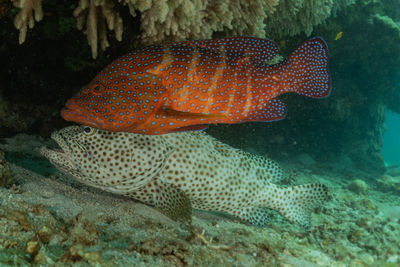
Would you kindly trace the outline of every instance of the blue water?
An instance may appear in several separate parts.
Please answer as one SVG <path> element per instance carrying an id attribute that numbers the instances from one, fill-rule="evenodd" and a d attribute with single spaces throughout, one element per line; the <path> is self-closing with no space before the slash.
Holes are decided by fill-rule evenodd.
<path id="1" fill-rule="evenodd" d="M 388 110 L 386 117 L 386 127 L 387 129 L 384 135 L 383 144 L 383 155 L 385 162 L 389 165 L 393 165 L 395 164 L 400 165 L 400 115 L 392 112 Z"/>

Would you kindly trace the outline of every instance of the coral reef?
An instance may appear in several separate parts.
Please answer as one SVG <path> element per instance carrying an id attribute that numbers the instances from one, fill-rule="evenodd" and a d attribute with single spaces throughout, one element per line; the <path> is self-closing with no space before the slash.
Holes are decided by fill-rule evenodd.
<path id="1" fill-rule="evenodd" d="M 114 10 L 114 1 L 110 0 L 80 0 L 78 7 L 74 10 L 73 14 L 77 19 L 77 29 L 82 30 L 85 24 L 85 30 L 84 32 L 87 36 L 88 42 L 91 48 L 92 55 L 93 59 L 97 57 L 98 49 L 98 43 L 100 43 L 101 50 L 104 51 L 109 45 L 106 27 L 115 32 L 115 37 L 118 41 L 122 41 L 122 36 L 123 26 L 122 19 L 118 12 Z"/>
<path id="2" fill-rule="evenodd" d="M 21 167 L 21 159 L 34 156 L 40 143 L 45 142 L 41 138 L 26 135 L 1 140 L 0 146 L 7 153 L 18 151 L 26 156 L 10 162 L 20 190 L 0 188 L 0 265 L 25 266 L 34 265 L 79 266 L 299 266 L 397 266 L 400 262 L 399 252 L 400 230 L 400 204 L 398 196 L 382 192 L 371 186 L 369 195 L 357 195 L 346 189 L 347 180 L 342 176 L 337 176 L 326 170 L 320 175 L 299 170 L 291 183 L 311 183 L 318 180 L 336 191 L 334 198 L 313 214 L 313 227 L 307 231 L 282 219 L 279 215 L 272 213 L 268 227 L 258 228 L 243 224 L 217 213 L 194 211 L 192 231 L 187 231 L 154 209 L 140 203 L 86 187 L 66 177 L 48 169 L 49 163 L 35 159 L 36 172 Z"/>
<path id="3" fill-rule="evenodd" d="M 136 11 L 140 12 L 142 36 L 143 42 L 148 43 L 211 38 L 214 33 L 223 32 L 230 35 L 247 35 L 264 37 L 266 33 L 271 36 L 292 36 L 304 31 L 309 35 L 315 25 L 320 24 L 339 9 L 351 4 L 353 0 L 342 0 L 338 1 L 326 0 L 322 1 L 304 0 L 226 0 L 218 1 L 196 0 L 185 1 L 179 0 L 121 0 L 117 3 L 111 0 L 80 0 L 73 14 L 77 19 L 78 30 L 84 30 L 91 48 L 93 58 L 97 57 L 99 43 L 103 52 L 109 45 L 106 26 L 115 32 L 115 39 L 122 41 L 123 21 L 118 10 L 122 7 L 127 6 L 132 17 L 136 17 Z M 43 12 L 41 6 L 41 0 L 15 0 L 13 4 L 21 9 L 15 18 L 15 26 L 20 32 L 20 43 L 25 41 L 27 29 L 27 24 L 32 29 L 34 22 L 31 11 L 35 10 L 35 20 L 40 21 L 43 17 Z"/>
<path id="4" fill-rule="evenodd" d="M 28 27 L 32 29 L 34 25 L 34 21 L 41 21 L 43 18 L 43 13 L 41 0 L 12 0 L 14 6 L 21 9 L 15 17 L 14 22 L 15 27 L 19 30 L 19 44 L 21 44 L 25 41 Z"/>
<path id="5" fill-rule="evenodd" d="M 0 151 L 0 187 L 7 187 L 13 184 L 14 180 L 9 163 L 8 163 L 5 158 L 5 154 L 1 149 Z"/>
<path id="6" fill-rule="evenodd" d="M 377 182 L 379 187 L 382 191 L 395 194 L 400 195 L 400 175 L 393 176 L 389 174 L 385 174 L 380 177 Z"/>
<path id="7" fill-rule="evenodd" d="M 381 51 L 386 54 L 388 53 L 392 54 L 390 60 L 386 63 L 388 68 L 384 70 L 383 77 L 381 78 L 382 82 L 383 92 L 384 93 L 383 100 L 386 106 L 393 111 L 400 114 L 400 85 L 395 83 L 398 81 L 398 75 L 392 75 L 393 72 L 395 72 L 396 67 L 400 65 L 400 57 L 397 53 L 393 53 L 396 49 L 400 49 L 400 23 L 393 20 L 395 19 L 385 15 L 375 14 L 371 19 L 371 23 L 374 27 L 382 29 L 380 42 L 389 44 Z M 400 16 L 398 16 L 396 20 L 400 20 Z M 386 77 L 386 79 L 382 78 Z"/>
<path id="8" fill-rule="evenodd" d="M 98 52 L 96 62 L 91 59 L 93 55 L 86 39 L 76 27 L 76 19 L 73 15 L 81 2 L 57 1 L 43 1 L 44 19 L 28 32 L 26 43 L 17 46 L 18 34 L 12 23 L 20 9 L 10 9 L 2 2 L 1 9 L 6 13 L 2 18 L 3 25 L 0 29 L 0 62 L 6 62 L 6 67 L 0 69 L 1 90 L 0 95 L 0 136 L 26 131 L 49 134 L 50 130 L 64 126 L 58 112 L 67 100 L 80 86 L 87 84 L 99 70 L 113 59 L 143 45 L 143 42 L 166 41 L 183 38 L 200 38 L 199 34 L 222 36 L 238 33 L 251 34 L 263 31 L 270 36 L 280 36 L 281 29 L 269 20 L 279 19 L 279 13 L 286 4 L 294 11 L 296 1 L 270 1 L 268 6 L 265 1 L 208 1 L 206 6 L 198 7 L 203 1 L 125 1 L 114 1 L 112 7 L 108 1 L 90 1 L 85 3 L 95 3 L 97 19 L 101 20 L 107 31 L 107 42 L 111 45 L 102 53 Z M 314 9 L 321 3 L 326 3 L 327 8 L 321 8 L 327 14 L 329 9 L 332 16 L 321 25 L 313 26 L 313 34 L 323 36 L 329 45 L 331 56 L 330 68 L 334 87 L 332 96 L 323 101 L 315 101 L 291 95 L 284 96 L 289 112 L 285 120 L 279 122 L 211 127 L 210 132 L 226 143 L 261 154 L 268 153 L 275 158 L 287 160 L 305 153 L 317 161 L 337 162 L 346 157 L 356 166 L 375 177 L 384 173 L 385 168 L 381 154 L 381 138 L 384 132 L 385 106 L 397 112 L 400 106 L 400 88 L 398 82 L 398 67 L 400 63 L 400 41 L 396 22 L 400 21 L 400 9 L 394 8 L 399 1 L 360 1 L 350 6 L 351 1 L 303 1 L 297 6 L 298 18 L 312 4 Z M 108 5 L 110 13 L 123 19 L 123 41 L 119 42 L 114 38 L 116 32 L 108 30 L 108 21 L 102 10 L 102 5 Z M 286 56 L 293 48 L 306 39 L 306 35 L 302 33 L 291 38 L 285 36 L 280 40 L 282 56 Z M 88 5 L 78 16 L 83 22 L 82 29 L 87 31 Z M 259 20 L 258 15 L 251 16 L 251 12 L 260 12 L 267 17 L 265 21 Z M 186 9 L 192 10 L 191 19 L 184 18 Z M 165 22 L 174 20 L 174 31 Z M 339 32 L 343 33 L 339 41 L 334 38 Z M 101 49 L 100 37 L 97 37 L 97 47 Z M 289 27 L 299 27 L 300 23 L 292 23 Z M 97 22 L 97 36 L 100 29 Z M 197 8 L 203 10 L 194 13 Z M 196 16 L 203 16 L 201 21 Z"/>
<path id="9" fill-rule="evenodd" d="M 211 38 L 214 32 L 219 32 L 226 31 L 236 35 L 252 35 L 261 37 L 265 35 L 265 29 L 264 19 L 272 15 L 279 0 L 255 0 L 251 1 L 239 0 L 208 1 L 200 0 L 185 1 L 173 0 L 165 0 L 163 1 L 154 1 L 146 7 L 140 6 L 136 7 L 141 11 L 141 28 L 143 32 L 143 40 L 148 43 L 168 41 L 174 41 L 192 39 L 200 39 Z M 137 1 L 126 1 L 130 4 L 131 10 L 134 8 L 131 3 Z"/>
<path id="10" fill-rule="evenodd" d="M 0 265 L 94 265 L 107 266 L 140 264 L 155 266 L 189 265 L 224 266 L 236 265 L 257 266 L 399 266 L 400 170 L 392 169 L 386 175 L 380 151 L 386 107 L 400 113 L 400 88 L 398 84 L 398 67 L 400 63 L 400 38 L 399 31 L 400 11 L 397 0 L 358 1 L 352 6 L 350 0 L 302 0 L 248 1 L 242 0 L 200 1 L 167 0 L 73 1 L 43 1 L 43 13 L 40 0 L 14 0 L 13 4 L 20 9 L 12 9 L 7 1 L 0 1 L 0 39 L 0 61 L 7 63 L 0 71 L 0 137 L 23 131 L 39 133 L 47 129 L 61 128 L 59 121 L 54 121 L 65 100 L 80 86 L 86 83 L 105 65 L 115 58 L 144 42 L 148 43 L 239 34 L 246 34 L 282 38 L 283 54 L 302 42 L 306 34 L 323 35 L 330 48 L 332 58 L 330 66 L 335 90 L 327 101 L 315 101 L 287 95 L 289 113 L 285 120 L 269 124 L 253 124 L 212 127 L 211 132 L 231 144 L 261 154 L 267 153 L 289 164 L 294 157 L 301 161 L 306 154 L 316 161 L 300 168 L 298 163 L 294 166 L 297 171 L 296 183 L 319 181 L 330 185 L 335 193 L 334 199 L 317 212 L 310 233 L 272 217 L 270 227 L 260 229 L 247 226 L 216 214 L 195 212 L 193 233 L 188 233 L 149 207 L 81 186 L 58 174 L 34 153 L 44 140 L 23 135 L 0 142 L 0 147 L 6 154 L 8 163 L 2 160 L 0 166 L 9 166 L 15 177 L 0 180 L 6 187 L 0 187 Z M 348 182 L 359 177 L 370 178 L 368 194 L 356 194 L 348 189 Z M 123 42 L 116 42 L 118 21 L 123 21 Z M 81 30 L 86 32 L 91 48 L 76 26 L 76 20 L 80 20 Z M 336 175 L 332 171 L 332 166 L 320 162 L 330 162 L 340 169 Z M 41 13 L 46 16 L 26 36 L 26 32 L 41 18 Z M 96 22 L 90 14 L 90 3 L 95 10 Z M 342 38 L 334 40 L 338 32 L 343 32 Z M 28 40 L 17 47 L 18 40 Z M 109 48 L 103 53 L 98 53 L 109 44 Z M 8 173 L 9 167 L 3 167 L 3 173 Z M 19 186 L 9 188 L 13 182 Z M 91 60 L 97 53 L 97 61 Z"/>
<path id="11" fill-rule="evenodd" d="M 0 1 L 0 19 L 5 16 L 9 12 L 12 7 L 12 3 L 8 1 Z"/>
<path id="12" fill-rule="evenodd" d="M 266 18 L 265 23 L 267 26 L 267 34 L 275 38 L 282 38 L 296 35 L 303 32 L 308 36 L 312 33 L 314 27 L 320 24 L 332 15 L 334 15 L 341 9 L 347 6 L 355 3 L 355 0 L 322 0 L 318 1 L 300 0 L 282 0 L 276 8 L 276 11 L 273 16 Z"/>
<path id="13" fill-rule="evenodd" d="M 291 95 L 283 97 L 288 107 L 288 113 L 285 120 L 268 124 L 238 125 L 211 129 L 212 134 L 235 146 L 252 150 L 260 154 L 267 152 L 274 158 L 285 160 L 294 155 L 306 153 L 318 161 L 337 162 L 346 156 L 350 159 L 355 167 L 364 170 L 368 178 L 375 179 L 386 172 L 382 154 L 382 139 L 385 129 L 386 107 L 398 113 L 400 106 L 400 91 L 398 70 L 400 65 L 400 40 L 396 21 L 400 21 L 400 7 L 398 1 L 361 1 L 337 13 L 336 17 L 328 19 L 323 25 L 314 27 L 313 35 L 324 36 L 330 49 L 331 56 L 330 67 L 333 83 L 332 95 L 324 101 L 315 101 Z M 285 38 L 285 45 L 282 52 L 291 51 L 293 47 L 304 39 L 304 34 L 291 38 Z M 342 31 L 342 38 L 335 40 L 336 35 Z"/>
<path id="14" fill-rule="evenodd" d="M 364 181 L 360 179 L 358 179 L 351 181 L 352 182 L 348 185 L 348 189 L 357 194 L 365 195 L 368 193 L 369 187 L 368 189 L 368 184 Z"/>
<path id="15" fill-rule="evenodd" d="M 8 130 L 21 132 L 26 131 L 29 129 L 41 118 L 40 120 L 46 120 L 46 116 L 48 119 L 48 114 L 51 114 L 53 112 L 50 105 L 48 106 L 41 106 L 35 107 L 26 103 L 20 102 L 8 101 L 2 96 L 0 91 L 0 132 L 6 133 Z"/>

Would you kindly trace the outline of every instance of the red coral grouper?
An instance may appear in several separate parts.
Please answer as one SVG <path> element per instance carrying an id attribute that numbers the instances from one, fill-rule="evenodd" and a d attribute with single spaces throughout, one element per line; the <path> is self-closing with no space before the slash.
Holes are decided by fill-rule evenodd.
<path id="1" fill-rule="evenodd" d="M 328 51 L 326 43 L 320 38 L 310 39 L 297 48 L 285 61 L 274 65 L 268 65 L 278 54 L 278 48 L 274 41 L 251 37 L 232 37 L 214 40 L 178 42 L 166 45 L 154 45 L 136 51 L 119 58 L 109 65 L 96 76 L 93 81 L 67 102 L 61 113 L 63 119 L 106 130 L 141 133 L 154 135 L 180 131 L 205 129 L 207 124 L 222 123 L 237 123 L 253 121 L 272 121 L 282 119 L 286 112 L 285 104 L 275 97 L 288 92 L 292 92 L 309 97 L 320 98 L 328 96 L 332 87 L 328 70 Z"/>

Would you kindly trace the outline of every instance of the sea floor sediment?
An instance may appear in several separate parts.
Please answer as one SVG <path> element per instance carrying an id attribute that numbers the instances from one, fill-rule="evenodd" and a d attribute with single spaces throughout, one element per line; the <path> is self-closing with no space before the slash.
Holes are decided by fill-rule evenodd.
<path id="1" fill-rule="evenodd" d="M 215 213 L 198 211 L 194 212 L 192 229 L 185 229 L 151 207 L 130 199 L 117 196 L 84 186 L 59 173 L 43 158 L 39 157 L 38 148 L 49 141 L 29 135 L 20 135 L 13 138 L 0 140 L 0 149 L 4 151 L 13 176 L 13 185 L 0 188 L 0 266 L 13 266 L 49 265 L 58 266 L 344 266 L 399 266 L 400 218 L 400 178 L 395 171 L 372 180 L 365 178 L 363 173 L 356 170 L 337 170 L 317 163 L 306 167 L 290 162 L 284 164 L 285 170 L 292 173 L 286 181 L 292 184 L 319 182 L 328 185 L 332 194 L 332 199 L 312 214 L 312 227 L 309 231 L 288 222 L 273 213 L 268 227 L 259 228 L 244 224 L 231 217 Z"/>

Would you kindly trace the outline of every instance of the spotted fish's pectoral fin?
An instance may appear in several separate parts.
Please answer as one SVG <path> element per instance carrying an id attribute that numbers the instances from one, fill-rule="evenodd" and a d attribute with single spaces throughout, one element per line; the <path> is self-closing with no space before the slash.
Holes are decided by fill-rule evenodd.
<path id="1" fill-rule="evenodd" d="M 168 132 L 170 133 L 182 132 L 187 131 L 200 131 L 204 130 L 208 128 L 208 125 L 189 125 L 191 126 L 178 127 L 180 128 L 173 129 Z"/>
<path id="2" fill-rule="evenodd" d="M 277 98 L 272 98 L 274 99 L 269 100 L 266 106 L 261 110 L 257 110 L 252 112 L 244 121 L 260 121 L 264 122 L 271 121 L 276 121 L 284 119 L 287 110 L 286 105 L 284 102 Z"/>
<path id="3" fill-rule="evenodd" d="M 211 50 L 218 52 L 242 55 L 243 57 L 248 56 L 255 63 L 265 63 L 272 60 L 279 52 L 278 45 L 274 41 L 266 39 L 254 37 L 246 36 L 240 36 L 236 37 L 228 37 L 219 39 L 205 40 L 195 40 L 178 42 L 173 45 L 179 46 L 186 45 L 186 46 L 199 47 Z"/>
<path id="4" fill-rule="evenodd" d="M 182 190 L 177 186 L 157 179 L 157 184 L 154 195 L 155 207 L 168 217 L 178 222 L 182 223 L 186 225 L 191 225 L 192 217 L 192 208 L 190 200 L 183 190 Z"/>
<path id="5" fill-rule="evenodd" d="M 186 112 L 173 109 L 168 107 L 163 107 L 158 114 L 162 116 L 163 115 L 167 116 L 168 117 L 173 117 L 179 119 L 209 119 L 222 118 L 226 118 L 226 115 L 222 114 L 210 114 L 198 113 Z"/>

